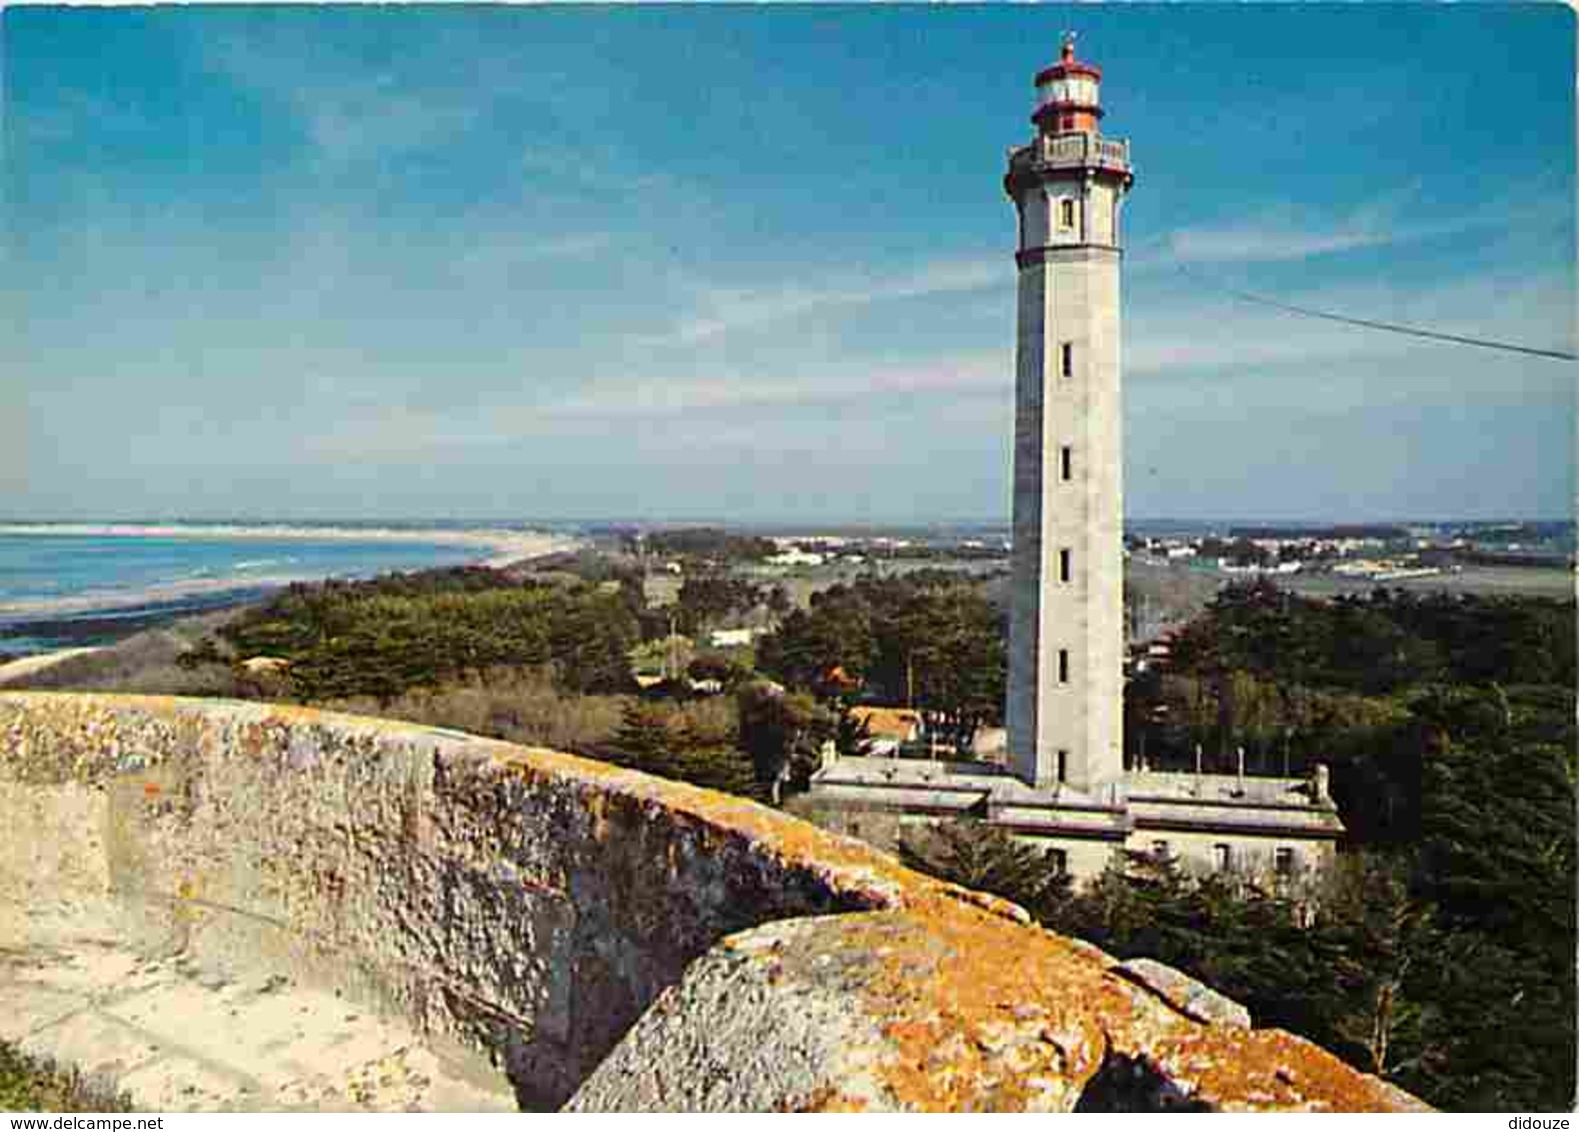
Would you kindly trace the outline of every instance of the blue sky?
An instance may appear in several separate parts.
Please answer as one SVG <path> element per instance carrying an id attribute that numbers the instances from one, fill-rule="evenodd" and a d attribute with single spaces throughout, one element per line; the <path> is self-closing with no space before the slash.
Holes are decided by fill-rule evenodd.
<path id="1" fill-rule="evenodd" d="M 1014 213 L 1001 188 L 1005 148 L 1028 138 L 1033 73 L 1054 58 L 1062 28 L 1077 29 L 1081 54 L 1103 66 L 1107 132 L 1130 138 L 1139 177 L 1125 217 L 1126 513 L 1133 518 L 1372 519 L 1570 515 L 1574 498 L 1574 365 L 1347 328 L 1236 302 L 1200 280 L 1366 317 L 1571 351 L 1575 340 L 1574 14 L 1557 5 L 1256 7 L 602 7 L 6 9 L 3 19 L 5 304 L 20 315 L 0 343 L 0 511 L 9 517 L 653 517 L 815 522 L 1008 518 L 1013 389 Z"/>

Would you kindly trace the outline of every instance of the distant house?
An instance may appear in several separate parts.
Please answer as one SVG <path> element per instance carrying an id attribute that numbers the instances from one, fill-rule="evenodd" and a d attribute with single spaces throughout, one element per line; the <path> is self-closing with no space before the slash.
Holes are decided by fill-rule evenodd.
<path id="1" fill-rule="evenodd" d="M 769 556 L 763 560 L 768 564 L 782 566 L 818 566 L 823 564 L 825 556 L 822 554 L 803 551 L 796 548 L 791 548 L 778 554 Z"/>
<path id="2" fill-rule="evenodd" d="M 856 706 L 851 709 L 851 716 L 859 726 L 864 723 L 872 741 L 872 756 L 891 757 L 897 756 L 902 744 L 915 742 L 921 738 L 923 723 L 921 713 L 911 709 L 879 706 Z"/>
<path id="3" fill-rule="evenodd" d="M 290 663 L 286 658 L 262 655 L 247 658 L 239 662 L 240 668 L 250 675 L 258 676 L 263 675 L 282 675 L 289 671 Z"/>
<path id="4" fill-rule="evenodd" d="M 751 628 L 715 629 L 710 634 L 709 641 L 710 645 L 715 648 L 736 647 L 750 645 L 756 636 L 760 635 L 763 630 Z"/>

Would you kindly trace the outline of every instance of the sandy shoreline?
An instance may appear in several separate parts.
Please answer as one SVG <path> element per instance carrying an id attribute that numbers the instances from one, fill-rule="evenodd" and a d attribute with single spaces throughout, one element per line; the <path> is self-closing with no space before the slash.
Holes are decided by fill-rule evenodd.
<path id="1" fill-rule="evenodd" d="M 482 529 L 446 530 L 267 527 L 167 527 L 116 525 L 10 525 L 0 526 L 0 534 L 52 534 L 106 537 L 293 538 L 375 542 L 402 542 L 467 547 L 477 551 L 472 564 L 501 569 L 579 547 L 583 541 L 570 536 Z M 105 614 L 226 594 L 277 589 L 294 583 L 320 581 L 322 576 L 310 572 L 238 577 L 185 579 L 147 586 L 133 593 L 111 590 L 94 590 L 59 598 L 36 598 L 0 603 L 0 618 L 40 620 L 101 612 Z"/>
<path id="2" fill-rule="evenodd" d="M 98 651 L 101 646 L 65 648 L 25 657 L 0 664 L 0 686 L 13 679 L 32 674 L 55 665 L 72 657 Z"/>

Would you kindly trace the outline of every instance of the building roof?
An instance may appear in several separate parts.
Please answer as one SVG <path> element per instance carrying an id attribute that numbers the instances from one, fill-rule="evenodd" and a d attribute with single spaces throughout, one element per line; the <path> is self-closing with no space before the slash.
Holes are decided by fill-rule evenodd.
<path id="1" fill-rule="evenodd" d="M 814 793 L 831 801 L 918 813 L 982 811 L 989 822 L 1021 833 L 1089 839 L 1121 839 L 1131 828 L 1331 840 L 1341 836 L 1344 828 L 1331 799 L 1313 799 L 1304 780 L 1163 772 L 1132 772 L 1090 794 L 1066 786 L 1039 790 L 1019 780 L 1005 769 L 987 763 L 842 757 L 813 776 Z"/>

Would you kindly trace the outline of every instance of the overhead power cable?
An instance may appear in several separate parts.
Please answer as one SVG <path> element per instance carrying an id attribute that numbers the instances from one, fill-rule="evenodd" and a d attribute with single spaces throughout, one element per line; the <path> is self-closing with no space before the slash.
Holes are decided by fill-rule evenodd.
<path id="1" fill-rule="evenodd" d="M 1295 305 L 1225 286 L 1215 281 L 1204 277 L 1180 264 L 1178 269 L 1188 277 L 1215 289 L 1244 301 L 1267 306 L 1294 314 L 1373 329 L 1430 339 L 1562 360 L 1579 360 L 1579 355 L 1570 352 L 1545 349 L 1488 339 L 1452 334 L 1399 324 L 1359 318 Z"/>

